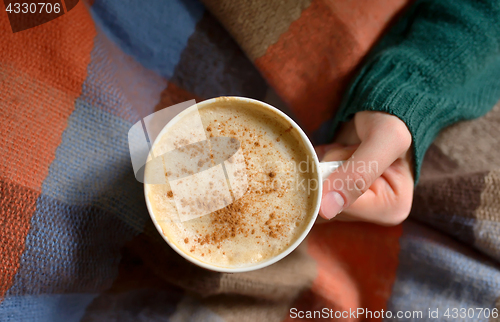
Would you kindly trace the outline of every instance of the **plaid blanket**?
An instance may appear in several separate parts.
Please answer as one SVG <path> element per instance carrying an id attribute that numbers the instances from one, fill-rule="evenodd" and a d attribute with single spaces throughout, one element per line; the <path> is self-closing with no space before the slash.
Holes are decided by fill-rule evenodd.
<path id="1" fill-rule="evenodd" d="M 332 117 L 353 74 L 372 45 L 408 5 L 406 0 L 361 1 L 337 0 L 257 1 L 206 0 L 203 4 L 194 0 L 148 1 L 97 0 L 93 3 L 80 2 L 65 14 L 42 25 L 14 34 L 4 13 L 0 19 L 0 203 L 0 321 L 156 320 L 185 321 L 293 321 L 306 319 L 308 312 L 329 310 L 327 320 L 381 320 L 380 310 L 393 312 L 392 320 L 475 321 L 498 321 L 493 313 L 500 305 L 500 104 L 481 119 L 457 124 L 445 130 L 427 152 L 410 219 L 397 227 L 383 227 L 365 223 L 333 223 L 316 226 L 298 249 L 277 264 L 258 271 L 238 274 L 211 273 L 188 263 L 170 249 L 154 229 L 146 209 L 141 184 L 135 180 L 128 151 L 127 132 L 134 123 L 157 110 L 193 98 L 198 100 L 223 95 L 238 95 L 264 100 L 290 113 L 312 137 L 325 141 L 321 125 Z M 350 314 L 360 309 L 372 312 L 359 315 Z"/>

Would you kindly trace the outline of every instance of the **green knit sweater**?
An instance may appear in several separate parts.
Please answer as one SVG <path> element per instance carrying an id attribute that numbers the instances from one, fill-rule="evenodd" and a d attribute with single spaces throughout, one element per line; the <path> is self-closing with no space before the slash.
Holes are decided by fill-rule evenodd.
<path id="1" fill-rule="evenodd" d="M 347 121 L 357 112 L 367 110 L 382 111 L 395 115 L 405 122 L 413 137 L 413 143 L 415 166 L 415 178 L 417 182 L 423 157 L 426 151 L 441 129 L 458 121 L 479 117 L 491 109 L 500 98 L 500 0 L 417 0 L 395 26 L 386 34 L 372 51 L 348 91 L 334 123 L 334 131 L 340 122 Z"/>

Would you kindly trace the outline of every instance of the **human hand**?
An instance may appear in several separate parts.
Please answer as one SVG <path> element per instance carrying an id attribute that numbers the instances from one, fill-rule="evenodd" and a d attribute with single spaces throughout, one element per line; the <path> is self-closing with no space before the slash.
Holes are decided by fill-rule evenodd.
<path id="1" fill-rule="evenodd" d="M 397 117 L 386 113 L 373 111 L 365 111 L 356 113 L 353 119 L 342 127 L 334 143 L 317 147 L 318 158 L 323 161 L 329 161 L 348 160 L 324 181 L 320 215 L 324 219 L 329 220 L 333 218 L 345 221 L 362 221 L 371 222 L 383 225 L 397 225 L 407 218 L 411 209 L 414 185 L 413 169 L 411 162 L 412 151 L 411 146 L 412 140 L 410 132 L 404 123 Z M 318 219 L 318 223 L 326 221 Z"/>

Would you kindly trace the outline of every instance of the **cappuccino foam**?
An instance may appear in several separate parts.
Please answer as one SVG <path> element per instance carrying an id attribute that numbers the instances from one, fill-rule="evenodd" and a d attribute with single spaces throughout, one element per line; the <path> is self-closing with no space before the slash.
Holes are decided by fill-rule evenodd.
<path id="1" fill-rule="evenodd" d="M 201 138 L 228 137 L 237 139 L 241 145 L 241 152 L 244 157 L 244 166 L 248 185 L 241 197 L 223 208 L 203 216 L 185 221 L 180 220 L 173 193 L 170 184 L 146 184 L 146 194 L 149 199 L 152 213 L 166 238 L 188 256 L 209 264 L 221 267 L 238 267 L 245 266 L 269 259 L 281 253 L 297 240 L 304 231 L 313 215 L 316 200 L 317 186 L 314 164 L 300 135 L 285 119 L 260 105 L 252 102 L 243 102 L 228 98 L 222 98 L 198 110 L 205 133 L 191 132 L 194 143 Z M 186 144 L 185 139 L 178 136 L 179 129 L 191 129 L 193 121 L 187 115 L 165 132 L 156 142 L 152 152 L 156 155 L 161 155 L 168 146 L 178 147 Z M 168 171 L 163 172 L 155 175 L 169 175 Z M 153 170 L 147 168 L 146 172 Z"/>

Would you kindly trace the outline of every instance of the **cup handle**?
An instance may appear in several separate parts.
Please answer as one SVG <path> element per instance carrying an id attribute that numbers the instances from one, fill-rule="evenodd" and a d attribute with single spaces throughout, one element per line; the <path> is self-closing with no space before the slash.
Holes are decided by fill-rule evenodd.
<path id="1" fill-rule="evenodd" d="M 323 181 L 332 173 L 336 170 L 342 165 L 344 161 L 332 161 L 330 162 L 320 162 L 319 165 L 319 170 L 321 177 L 322 181 Z"/>

